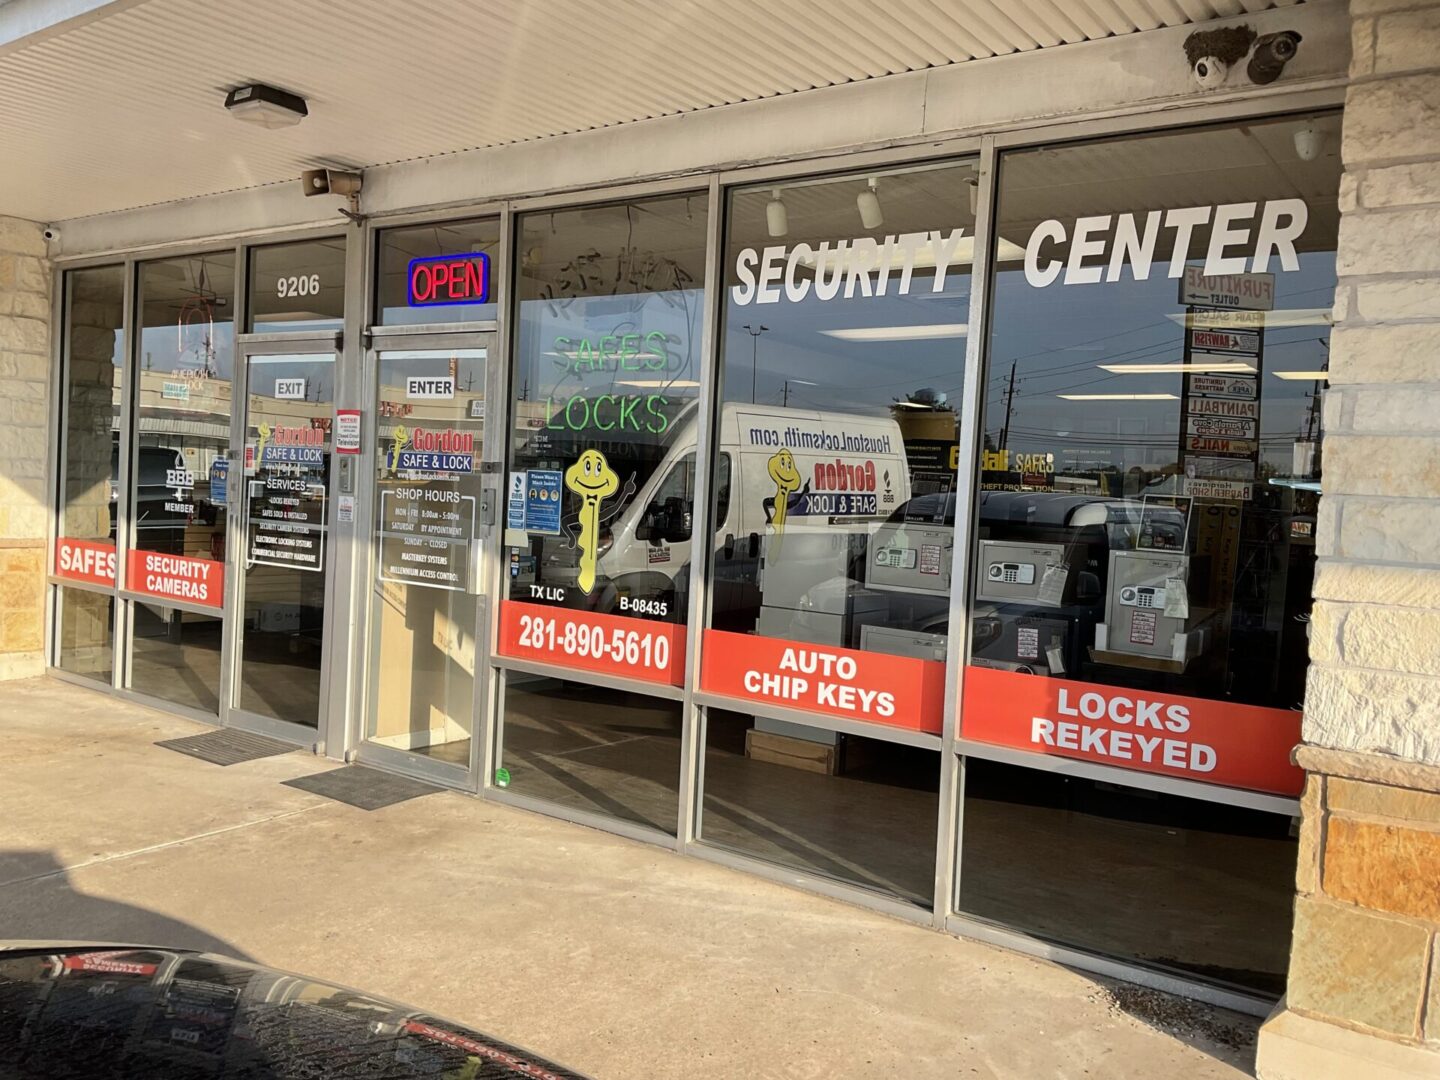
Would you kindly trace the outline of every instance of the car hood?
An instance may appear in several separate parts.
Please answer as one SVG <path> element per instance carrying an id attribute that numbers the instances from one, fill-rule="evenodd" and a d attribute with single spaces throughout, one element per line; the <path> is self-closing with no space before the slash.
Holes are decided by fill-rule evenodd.
<path id="1" fill-rule="evenodd" d="M 272 1080 L 435 1077 L 450 1080 L 573 1080 L 584 1077 L 510 1044 L 415 1008 L 341 986 L 213 954 L 141 946 L 76 943 L 0 942 L 0 1074 L 9 1077 L 93 1077 Z"/>

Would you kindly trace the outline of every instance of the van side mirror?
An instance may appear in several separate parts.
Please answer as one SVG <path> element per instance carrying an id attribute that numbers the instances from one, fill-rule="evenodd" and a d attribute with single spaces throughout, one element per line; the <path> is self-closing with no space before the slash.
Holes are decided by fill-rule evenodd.
<path id="1" fill-rule="evenodd" d="M 646 508 L 641 520 L 636 529 L 636 537 L 654 546 L 664 543 L 676 543 L 688 541 L 691 537 L 691 514 L 683 499 L 672 497 L 665 500 L 664 506 L 652 502 Z"/>

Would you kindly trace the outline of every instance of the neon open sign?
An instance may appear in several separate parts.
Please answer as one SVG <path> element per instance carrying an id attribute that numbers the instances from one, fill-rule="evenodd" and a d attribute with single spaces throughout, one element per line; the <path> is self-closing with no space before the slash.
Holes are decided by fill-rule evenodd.
<path id="1" fill-rule="evenodd" d="M 487 303 L 489 298 L 490 272 L 490 258 L 485 252 L 421 257 L 410 260 L 407 272 L 407 293 L 409 306 L 436 306 Z"/>

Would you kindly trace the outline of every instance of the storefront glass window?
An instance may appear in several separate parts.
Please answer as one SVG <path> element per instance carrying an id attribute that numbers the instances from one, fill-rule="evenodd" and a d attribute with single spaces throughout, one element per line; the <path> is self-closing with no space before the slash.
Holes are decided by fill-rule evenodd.
<path id="1" fill-rule="evenodd" d="M 940 752 L 713 708 L 707 710 L 703 809 L 699 834 L 706 843 L 929 908 L 933 901 Z"/>
<path id="2" fill-rule="evenodd" d="M 141 264 L 138 281 L 137 405 L 128 494 L 132 529 L 126 587 L 135 593 L 205 608 L 198 613 L 163 604 L 136 604 L 131 688 L 177 703 L 213 712 L 217 708 L 221 643 L 227 488 L 230 481 L 228 459 L 234 355 L 234 254 L 226 252 Z"/>
<path id="3" fill-rule="evenodd" d="M 342 237 L 253 248 L 249 256 L 250 271 L 248 295 L 251 333 L 319 331 L 342 328 L 344 319 L 346 240 Z"/>
<path id="4" fill-rule="evenodd" d="M 974 167 L 966 162 L 736 190 L 729 198 L 718 449 L 731 463 L 724 507 L 717 505 L 711 627 L 705 635 L 702 686 L 710 693 L 935 734 L 940 733 L 952 554 L 957 422 L 954 406 L 963 378 L 974 232 Z"/>
<path id="5" fill-rule="evenodd" d="M 91 678 L 107 686 L 111 683 L 113 663 L 113 635 L 115 595 L 74 588 L 61 588 L 56 637 L 58 641 L 56 666 L 62 670 Z"/>
<path id="6" fill-rule="evenodd" d="M 389 325 L 494 321 L 497 312 L 496 259 L 499 250 L 500 226 L 498 218 L 469 221 L 454 221 L 384 230 L 379 237 L 375 323 Z"/>
<path id="7" fill-rule="evenodd" d="M 702 648 L 701 689 L 764 707 L 786 707 L 811 713 L 810 723 L 735 710 L 707 709 L 701 836 L 706 842 L 928 907 L 932 904 L 939 753 L 884 740 L 886 727 L 938 736 L 941 728 L 954 522 L 958 399 L 963 379 L 974 240 L 974 166 L 967 162 L 802 181 L 731 192 L 724 258 L 725 276 L 711 617 Z M 875 725 L 875 737 L 857 736 L 826 725 L 827 716 Z"/>
<path id="8" fill-rule="evenodd" d="M 1003 156 L 999 170 L 995 286 L 986 371 L 970 666 L 966 673 L 961 734 L 967 739 L 1190 780 L 1294 796 L 1303 778 L 1288 756 L 1299 737 L 1321 462 L 1321 413 L 1335 277 L 1340 118 L 1323 115 L 1014 152 Z M 1298 153 L 1295 133 L 1310 124 L 1327 136 L 1318 155 Z"/>
<path id="9" fill-rule="evenodd" d="M 508 598 L 502 603 L 499 649 L 501 655 L 659 684 L 683 683 L 684 623 L 690 571 L 707 201 L 703 195 L 678 195 L 583 209 L 528 214 L 518 219 L 518 326 L 512 389 L 514 404 L 504 529 Z M 642 778 L 645 783 L 674 788 L 679 747 L 670 733 L 632 734 L 626 712 L 591 709 L 575 721 L 593 728 L 563 752 L 586 756 L 594 744 L 630 738 L 608 782 L 592 777 L 600 795 Z M 504 751 L 515 790 L 546 782 L 526 762 L 557 752 L 552 735 L 533 743 L 534 726 L 518 718 L 512 726 L 508 707 Z M 651 763 L 662 758 L 665 768 L 652 776 Z"/>
<path id="10" fill-rule="evenodd" d="M 682 709 L 680 702 L 558 678 L 511 671 L 506 673 L 504 763 L 513 789 L 573 809 L 593 812 L 674 835 L 677 817 Z"/>
<path id="11" fill-rule="evenodd" d="M 959 908 L 969 915 L 1004 924 L 1045 940 L 1072 945 L 1237 989 L 1277 996 L 1283 991 L 1289 952 L 1296 846 L 1290 817 L 971 758 L 966 762 Z"/>
<path id="12" fill-rule="evenodd" d="M 54 572 L 61 577 L 113 589 L 115 582 L 119 438 L 125 346 L 123 326 L 124 269 L 117 266 L 74 271 L 67 274 L 64 334 L 64 448 Z M 107 626 L 103 632 L 108 644 L 110 630 Z"/>

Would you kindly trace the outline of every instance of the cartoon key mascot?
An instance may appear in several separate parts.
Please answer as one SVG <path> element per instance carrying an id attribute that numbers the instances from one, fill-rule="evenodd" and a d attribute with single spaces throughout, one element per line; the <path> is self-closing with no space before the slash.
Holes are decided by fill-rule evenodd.
<path id="1" fill-rule="evenodd" d="M 619 478 L 600 451 L 592 449 L 583 452 L 575 463 L 566 470 L 564 477 L 566 487 L 580 497 L 578 547 L 580 552 L 578 586 L 588 596 L 593 590 L 596 579 L 600 523 L 600 508 L 602 501 L 615 494 L 619 487 Z"/>
<path id="2" fill-rule="evenodd" d="M 387 464 L 387 470 L 390 475 L 395 475 L 399 467 L 400 455 L 409 442 L 409 434 L 405 426 L 396 424 L 393 429 L 393 443 Z"/>
<path id="3" fill-rule="evenodd" d="M 774 498 L 766 501 L 767 507 L 771 512 L 770 521 L 776 534 L 784 533 L 790 497 L 801 488 L 801 476 L 791 452 L 787 449 L 782 449 L 767 460 L 767 472 L 776 486 Z"/>

